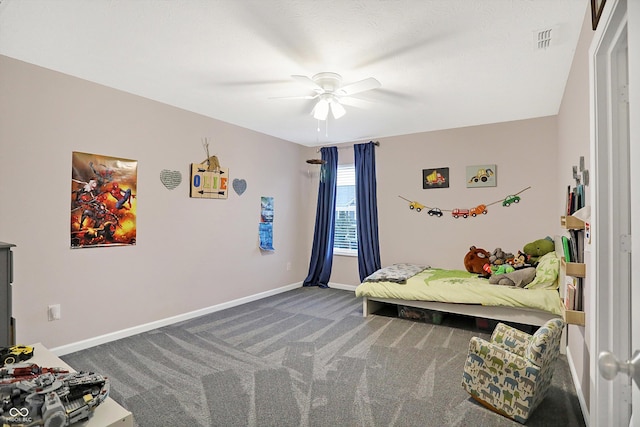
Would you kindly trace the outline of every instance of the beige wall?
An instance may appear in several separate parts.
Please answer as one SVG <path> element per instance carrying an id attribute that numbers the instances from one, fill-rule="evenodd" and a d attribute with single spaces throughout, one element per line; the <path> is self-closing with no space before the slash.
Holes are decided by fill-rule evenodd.
<path id="1" fill-rule="evenodd" d="M 319 167 L 305 163 L 305 159 L 320 156 L 316 151 L 172 107 L 0 56 L 0 228 L 0 240 L 16 243 L 14 314 L 18 321 L 18 341 L 41 342 L 50 347 L 62 345 L 219 304 L 302 281 L 307 274 L 316 204 Z M 559 116 L 384 138 L 377 150 L 378 193 L 382 263 L 417 262 L 447 268 L 463 268 L 462 260 L 470 245 L 516 251 L 529 241 L 558 233 L 559 215 L 568 178 L 567 164 L 575 164 L 580 154 L 588 157 L 588 104 L 583 106 L 587 65 L 572 72 Z M 71 151 L 84 151 L 139 160 L 138 243 L 135 247 L 70 250 L 68 231 Z M 158 181 L 161 169 L 181 170 L 186 180 L 189 164 L 205 158 L 200 142 L 203 135 L 213 138 L 212 149 L 233 177 L 246 178 L 249 190 L 240 197 L 231 191 L 228 200 L 190 200 L 186 183 L 169 192 Z M 506 208 L 492 204 L 487 215 L 470 219 L 437 218 L 411 211 L 399 195 L 445 209 L 495 202 L 530 185 L 519 204 Z M 258 203 L 261 195 L 275 196 L 275 254 L 262 254 L 257 248 Z M 467 189 L 464 176 L 466 165 L 497 164 L 498 187 Z M 356 258 L 335 256 L 331 283 L 353 285 L 359 284 Z M 422 168 L 450 167 L 450 189 L 423 190 L 421 183 Z M 48 323 L 45 308 L 51 303 L 62 303 L 62 320 Z M 345 146 L 339 150 L 340 164 L 353 162 L 352 148 Z M 574 140 L 581 153 L 563 146 Z"/>
<path id="2" fill-rule="evenodd" d="M 520 251 L 527 242 L 555 234 L 558 217 L 555 209 L 557 189 L 557 135 L 556 116 L 401 136 L 380 139 L 380 146 L 376 150 L 381 262 L 383 266 L 399 262 L 424 263 L 443 268 L 464 269 L 463 259 L 471 244 L 491 251 L 497 247 L 513 252 Z M 447 211 L 442 218 L 431 217 L 424 211 L 420 213 L 410 210 L 407 203 L 400 196 L 442 209 L 470 208 L 482 203 L 489 205 L 529 186 L 532 188 L 521 194 L 521 203 L 503 208 L 500 202 L 488 207 L 488 214 L 468 219 L 454 219 Z M 466 166 L 482 164 L 497 164 L 497 187 L 466 188 Z M 331 282 L 353 285 L 359 284 L 357 259 L 352 257 L 335 256 Z M 450 167 L 450 187 L 446 189 L 422 189 L 422 170 L 435 167 Z M 339 149 L 339 163 L 353 162 L 352 148 Z"/>
<path id="3" fill-rule="evenodd" d="M 588 52 L 593 36 L 590 11 L 587 11 L 566 87 L 558 117 L 558 167 L 559 184 L 556 199 L 558 203 L 556 210 L 561 213 L 565 207 L 565 197 L 567 185 L 575 186 L 575 182 L 572 176 L 572 166 L 578 166 L 580 155 L 585 157 L 585 167 L 589 167 L 590 159 L 589 72 L 589 63 Z M 589 322 L 585 328 L 573 325 L 568 326 L 568 354 L 575 369 L 584 399 L 584 404 L 588 406 L 590 398 L 589 387 L 589 328 L 596 327 Z M 585 307 L 589 307 L 589 298 L 592 293 L 592 283 L 587 276 L 585 280 Z M 586 197 L 586 204 L 590 205 L 592 186 L 588 186 L 585 193 Z M 558 222 L 558 234 L 565 233 L 560 227 Z M 590 171 L 592 181 L 596 171 Z M 587 314 L 587 321 L 593 318 Z M 585 252 L 591 249 L 586 245 Z M 585 255 L 585 261 L 590 258 Z"/>
<path id="4" fill-rule="evenodd" d="M 23 343 L 41 342 L 50 348 L 68 344 L 268 291 L 300 281 L 306 274 L 309 250 L 300 231 L 308 228 L 299 214 L 307 196 L 300 177 L 307 175 L 301 146 L 92 83 L 0 56 L 0 240 L 16 244 L 14 259 L 14 315 L 17 320 L 17 341 Z M 69 235 L 72 150 L 138 160 L 137 246 L 70 250 Z M 200 138 L 212 137 L 211 149 L 234 178 L 246 178 L 249 187 L 241 197 L 231 191 L 227 200 L 200 200 L 188 198 L 189 164 L 206 158 Z M 275 199 L 274 253 L 261 253 L 257 246 L 260 199 L 264 194 Z M 180 170 L 184 182 L 171 192 L 161 184 L 158 176 L 163 169 Z M 47 321 L 47 305 L 61 303 L 61 321 Z M 293 266 L 290 272 L 285 269 L 288 262 Z"/>

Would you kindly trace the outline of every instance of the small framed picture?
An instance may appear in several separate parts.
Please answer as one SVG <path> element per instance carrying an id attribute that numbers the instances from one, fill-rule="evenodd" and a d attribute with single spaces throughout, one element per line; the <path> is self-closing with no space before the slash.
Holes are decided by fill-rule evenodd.
<path id="1" fill-rule="evenodd" d="M 466 180 L 468 188 L 483 187 L 493 187 L 497 186 L 497 174 L 496 165 L 475 165 L 466 167 Z"/>
<path id="2" fill-rule="evenodd" d="M 442 188 L 449 188 L 449 167 L 443 167 L 441 168 L 437 168 L 423 169 L 422 174 L 422 179 L 423 189 Z"/>

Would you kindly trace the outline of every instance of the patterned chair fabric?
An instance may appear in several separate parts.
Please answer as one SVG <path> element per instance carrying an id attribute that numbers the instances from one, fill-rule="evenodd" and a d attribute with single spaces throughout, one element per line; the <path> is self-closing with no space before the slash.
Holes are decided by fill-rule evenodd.
<path id="1" fill-rule="evenodd" d="M 470 341 L 468 355 L 465 363 L 462 384 L 466 391 L 476 400 L 485 406 L 516 421 L 524 424 L 532 412 L 544 398 L 550 386 L 556 360 L 560 352 L 560 343 L 564 323 L 560 318 L 549 320 L 532 335 L 523 332 L 502 323 L 497 325 L 489 341 L 474 336 Z"/>

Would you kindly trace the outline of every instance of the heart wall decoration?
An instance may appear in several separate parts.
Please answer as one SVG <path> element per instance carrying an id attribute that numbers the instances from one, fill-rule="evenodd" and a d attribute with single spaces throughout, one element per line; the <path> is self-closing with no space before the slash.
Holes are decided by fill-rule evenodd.
<path id="1" fill-rule="evenodd" d="M 160 179 L 162 183 L 167 189 L 172 190 L 179 186 L 182 180 L 182 174 L 178 171 L 174 171 L 163 169 L 160 173 Z"/>
<path id="2" fill-rule="evenodd" d="M 247 183 L 245 179 L 234 179 L 232 183 L 233 188 L 236 193 L 240 196 L 244 193 L 247 187 Z"/>

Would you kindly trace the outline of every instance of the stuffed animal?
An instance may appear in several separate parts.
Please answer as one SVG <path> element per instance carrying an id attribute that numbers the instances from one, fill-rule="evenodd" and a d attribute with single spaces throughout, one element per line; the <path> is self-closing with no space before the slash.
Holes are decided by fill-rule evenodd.
<path id="1" fill-rule="evenodd" d="M 489 279 L 489 284 L 495 284 L 507 286 L 512 286 L 523 287 L 530 283 L 534 280 L 536 273 L 536 269 L 533 267 L 528 267 L 510 272 L 505 274 L 496 275 L 492 275 Z"/>
<path id="2" fill-rule="evenodd" d="M 479 248 L 474 247 L 476 246 L 471 246 L 468 253 L 464 256 L 464 266 L 468 272 L 483 275 L 486 273 L 483 269 L 484 264 L 488 263 L 490 255 L 489 251 Z"/>
<path id="3" fill-rule="evenodd" d="M 518 253 L 510 262 L 510 263 L 515 269 L 519 269 L 531 266 L 527 262 L 527 255 L 521 251 L 518 251 Z"/>
<path id="4" fill-rule="evenodd" d="M 537 265 L 539 258 L 546 254 L 555 250 L 555 246 L 554 241 L 549 237 L 545 237 L 547 238 L 537 240 L 526 244 L 523 249 L 523 252 L 527 255 L 528 261 L 533 266 Z"/>
<path id="5" fill-rule="evenodd" d="M 491 265 L 498 266 L 506 263 L 506 262 L 509 258 L 513 258 L 513 254 L 504 252 L 501 248 L 496 248 L 491 254 L 489 260 L 491 264 Z"/>
<path id="6" fill-rule="evenodd" d="M 493 275 L 502 275 L 504 274 L 513 272 L 515 270 L 511 265 L 505 264 L 503 264 L 498 266 L 493 269 Z"/>

